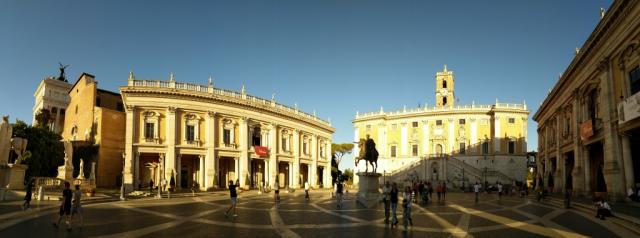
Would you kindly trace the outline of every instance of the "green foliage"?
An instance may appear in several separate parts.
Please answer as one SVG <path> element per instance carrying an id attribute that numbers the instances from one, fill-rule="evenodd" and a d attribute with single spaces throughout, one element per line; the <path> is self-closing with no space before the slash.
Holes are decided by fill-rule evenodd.
<path id="1" fill-rule="evenodd" d="M 353 183 L 353 178 L 354 174 L 352 169 L 346 169 L 342 175 L 342 180 L 347 182 L 347 184 L 352 185 Z"/>
<path id="2" fill-rule="evenodd" d="M 332 153 L 335 157 L 336 163 L 339 165 L 344 155 L 349 154 L 351 154 L 354 147 L 354 143 L 346 143 L 338 144 L 332 143 L 331 150 L 332 148 Z"/>
<path id="3" fill-rule="evenodd" d="M 36 176 L 53 177 L 57 176 L 57 167 L 64 164 L 64 147 L 60 135 L 52 132 L 44 127 L 33 127 L 28 125 L 22 121 L 17 121 L 13 126 L 13 136 L 28 139 L 27 149 L 31 154 L 30 159 L 26 160 L 24 164 L 28 165 L 25 177 L 26 180 Z"/>
<path id="4" fill-rule="evenodd" d="M 335 157 L 335 155 L 332 155 L 331 166 L 331 170 L 332 184 L 335 184 L 336 182 L 340 177 L 342 173 L 339 169 Z"/>
<path id="5" fill-rule="evenodd" d="M 36 114 L 35 119 L 37 123 L 37 127 L 41 127 L 47 129 L 48 129 L 49 123 L 53 122 L 52 121 L 52 119 L 50 111 L 47 109 L 43 108 Z"/>

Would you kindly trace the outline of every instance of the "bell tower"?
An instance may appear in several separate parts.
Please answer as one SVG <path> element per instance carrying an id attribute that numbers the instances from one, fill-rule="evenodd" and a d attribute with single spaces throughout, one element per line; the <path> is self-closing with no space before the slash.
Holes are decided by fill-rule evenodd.
<path id="1" fill-rule="evenodd" d="M 452 108 L 455 102 L 454 87 L 454 79 L 453 72 L 447 70 L 447 66 L 445 64 L 443 71 L 436 73 L 436 108 Z"/>

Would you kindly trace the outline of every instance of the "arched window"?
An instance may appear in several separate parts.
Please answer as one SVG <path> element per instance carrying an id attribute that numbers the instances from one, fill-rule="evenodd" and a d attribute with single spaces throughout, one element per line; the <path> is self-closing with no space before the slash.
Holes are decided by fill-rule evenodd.
<path id="1" fill-rule="evenodd" d="M 447 81 L 445 80 L 443 80 L 442 84 L 442 88 L 447 88 Z"/>
<path id="2" fill-rule="evenodd" d="M 443 97 L 442 103 L 443 101 L 443 106 L 447 105 L 447 98 L 445 97 Z"/>

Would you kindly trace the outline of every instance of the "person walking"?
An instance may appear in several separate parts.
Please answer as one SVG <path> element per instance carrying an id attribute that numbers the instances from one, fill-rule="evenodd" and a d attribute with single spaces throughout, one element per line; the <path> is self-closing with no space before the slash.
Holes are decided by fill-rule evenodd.
<path id="1" fill-rule="evenodd" d="M 503 185 L 499 182 L 497 182 L 497 186 L 496 184 L 498 191 L 498 200 L 501 200 L 501 198 L 503 191 Z"/>
<path id="2" fill-rule="evenodd" d="M 231 203 L 229 207 L 226 211 L 225 213 L 225 217 L 228 217 L 228 215 L 231 209 L 233 209 L 234 215 L 233 213 L 233 217 L 237 217 L 236 209 L 237 199 L 237 190 L 236 192 L 237 184 L 235 186 L 234 183 L 231 179 L 229 182 L 229 186 L 228 186 L 230 194 L 230 199 Z"/>
<path id="3" fill-rule="evenodd" d="M 80 185 L 75 185 L 75 190 L 73 194 L 72 207 L 71 217 L 70 220 L 73 221 L 75 215 L 76 217 L 76 214 L 79 218 L 80 223 L 79 227 L 82 229 L 83 223 L 83 213 L 81 205 L 81 194 Z"/>
<path id="4" fill-rule="evenodd" d="M 442 185 L 441 183 L 437 183 L 439 184 L 437 185 L 436 190 L 438 202 L 439 204 L 441 201 L 442 189 Z"/>
<path id="5" fill-rule="evenodd" d="M 24 198 L 24 202 L 22 206 L 22 209 L 25 210 L 30 208 L 30 203 L 32 199 L 32 196 L 34 184 L 34 180 L 32 178 L 27 184 L 26 188 L 26 193 Z"/>
<path id="6" fill-rule="evenodd" d="M 66 181 L 65 180 L 64 187 L 64 188 L 62 192 L 62 201 L 60 205 L 59 216 L 59 217 L 56 223 L 53 223 L 53 226 L 57 229 L 59 226 L 63 218 L 65 219 L 65 222 L 67 226 L 67 231 L 71 231 L 71 227 L 70 218 L 71 210 L 72 192 L 70 189 L 70 183 Z"/>
<path id="7" fill-rule="evenodd" d="M 397 219 L 397 215 L 396 210 L 397 212 L 398 198 L 398 190 L 397 185 L 395 182 L 392 184 L 392 188 L 390 192 L 390 198 L 392 214 L 392 222 L 391 226 L 392 228 L 397 225 L 398 221 Z"/>
<path id="8" fill-rule="evenodd" d="M 480 190 L 480 186 L 478 182 L 476 182 L 473 187 L 473 188 L 475 195 L 475 203 L 478 203 L 478 198 Z"/>
<path id="9" fill-rule="evenodd" d="M 411 216 L 411 212 L 412 194 L 411 187 L 407 186 L 405 189 L 403 196 L 403 224 L 406 230 L 408 224 L 412 226 L 413 225 Z"/>
<path id="10" fill-rule="evenodd" d="M 384 219 L 385 224 L 388 224 L 389 223 L 390 211 L 390 194 L 392 187 L 391 189 L 390 182 L 386 180 L 385 185 L 382 190 L 383 192 L 383 200 L 385 212 L 385 221 Z"/>
<path id="11" fill-rule="evenodd" d="M 309 187 L 310 189 L 309 184 L 307 180 L 304 185 L 305 192 L 305 196 L 306 200 L 307 200 L 311 199 L 309 197 Z"/>
<path id="12" fill-rule="evenodd" d="M 446 182 L 447 181 L 443 182 L 442 187 L 442 197 L 443 203 L 446 198 L 447 187 L 446 186 Z"/>
<path id="13" fill-rule="evenodd" d="M 278 207 L 280 199 L 279 192 L 279 182 L 277 181 L 275 181 L 273 185 L 274 189 L 274 202 Z"/>
<path id="14" fill-rule="evenodd" d="M 337 208 L 342 208 L 342 204 L 343 194 L 344 186 L 342 182 L 343 181 L 338 181 L 336 185 L 336 191 L 337 203 Z"/>

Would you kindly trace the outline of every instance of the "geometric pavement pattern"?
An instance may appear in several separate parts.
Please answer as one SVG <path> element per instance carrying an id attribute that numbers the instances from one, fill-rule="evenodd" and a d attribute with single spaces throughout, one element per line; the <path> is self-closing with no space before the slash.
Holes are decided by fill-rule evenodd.
<path id="1" fill-rule="evenodd" d="M 42 210 L 36 214 L 12 220 L 3 220 L 0 224 L 0 237 L 182 237 L 364 237 L 368 238 L 381 237 L 594 237 L 633 237 L 638 236 L 612 224 L 607 220 L 603 221 L 595 218 L 593 214 L 586 214 L 539 203 L 528 198 L 505 196 L 498 200 L 496 194 L 480 194 L 480 202 L 475 203 L 473 193 L 447 193 L 447 201 L 442 203 L 432 202 L 426 205 L 412 204 L 413 225 L 405 229 L 402 225 L 402 207 L 398 207 L 397 216 L 400 223 L 398 227 L 392 228 L 384 223 L 384 209 L 382 204 L 369 210 L 359 205 L 353 200 L 353 193 L 348 196 L 339 210 L 327 190 L 311 191 L 311 200 L 306 200 L 302 191 L 291 193 L 282 193 L 279 207 L 274 204 L 272 194 L 258 194 L 254 191 L 240 193 L 237 208 L 238 217 L 225 217 L 224 212 L 229 204 L 228 192 L 217 192 L 165 199 L 143 199 L 84 205 L 84 224 L 81 228 L 75 225 L 70 233 L 64 229 L 56 230 L 51 224 L 57 217 L 57 209 Z"/>

